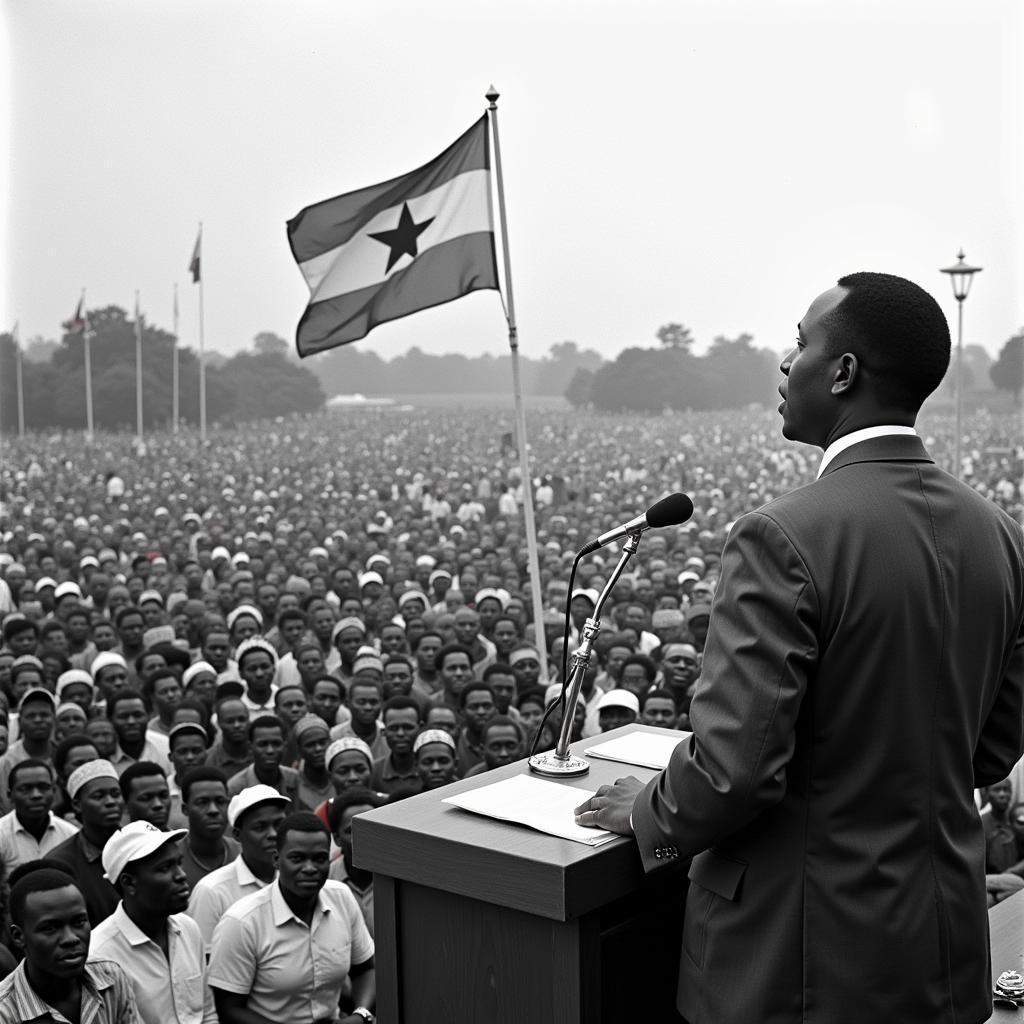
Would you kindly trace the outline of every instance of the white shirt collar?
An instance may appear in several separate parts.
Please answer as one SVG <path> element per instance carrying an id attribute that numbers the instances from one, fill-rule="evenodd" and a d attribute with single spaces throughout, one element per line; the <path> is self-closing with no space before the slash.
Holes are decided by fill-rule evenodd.
<path id="1" fill-rule="evenodd" d="M 878 425 L 857 430 L 838 438 L 827 447 L 823 454 L 822 460 L 817 473 L 819 479 L 827 467 L 835 457 L 853 445 L 862 441 L 890 435 L 918 436 L 915 428 L 899 425 Z"/>

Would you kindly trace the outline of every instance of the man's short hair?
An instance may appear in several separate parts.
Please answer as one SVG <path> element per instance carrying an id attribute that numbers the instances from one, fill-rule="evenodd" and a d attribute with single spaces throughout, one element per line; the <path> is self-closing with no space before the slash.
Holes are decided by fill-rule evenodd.
<path id="1" fill-rule="evenodd" d="M 621 667 L 620 672 L 630 665 L 640 665 L 644 670 L 648 683 L 653 683 L 658 671 L 657 666 L 652 658 L 640 653 L 634 653 L 623 660 Z"/>
<path id="2" fill-rule="evenodd" d="M 276 849 L 281 852 L 289 832 L 298 832 L 310 834 L 323 834 L 330 841 L 330 833 L 323 821 L 310 811 L 296 811 L 286 815 L 277 827 L 276 838 Z"/>
<path id="3" fill-rule="evenodd" d="M 115 617 L 115 627 L 120 630 L 124 619 L 133 614 L 142 617 L 144 622 L 144 616 L 142 610 L 138 607 L 134 605 L 127 605 L 119 609 Z"/>
<path id="4" fill-rule="evenodd" d="M 5 644 L 9 642 L 11 638 L 21 633 L 30 631 L 38 638 L 40 634 L 39 628 L 35 622 L 27 618 L 11 618 L 4 623 L 3 630 L 3 639 Z"/>
<path id="5" fill-rule="evenodd" d="M 420 705 L 412 696 L 398 694 L 388 699 L 383 705 L 380 716 L 382 721 L 384 720 L 388 711 L 412 709 L 416 711 L 417 719 L 421 719 L 421 712 Z"/>
<path id="6" fill-rule="evenodd" d="M 12 874 L 8 909 L 11 922 L 19 926 L 23 926 L 25 907 L 29 896 L 35 893 L 54 891 L 68 887 L 78 887 L 75 879 L 64 866 L 50 860 L 37 860 L 21 864 Z"/>
<path id="7" fill-rule="evenodd" d="M 493 675 L 514 676 L 514 671 L 511 665 L 503 662 L 497 662 L 488 666 L 484 671 L 482 677 L 483 681 L 488 681 Z"/>
<path id="8" fill-rule="evenodd" d="M 663 699 L 671 701 L 678 714 L 679 704 L 676 694 L 667 688 L 662 687 L 656 689 L 650 690 L 639 697 L 639 701 L 641 713 L 651 699 Z"/>
<path id="9" fill-rule="evenodd" d="M 286 622 L 295 620 L 301 622 L 304 627 L 307 623 L 306 615 L 299 608 L 286 608 L 280 612 L 277 618 L 277 624 L 279 629 L 283 627 Z"/>
<path id="10" fill-rule="evenodd" d="M 133 689 L 126 689 L 118 692 L 107 701 L 107 718 L 112 721 L 118 704 L 130 700 L 140 700 L 146 708 L 145 699 L 140 691 Z"/>
<path id="11" fill-rule="evenodd" d="M 227 774 L 221 769 L 211 765 L 197 765 L 185 772 L 180 781 L 182 803 L 187 805 L 193 785 L 202 782 L 218 782 L 224 784 L 226 793 L 228 779 Z"/>
<path id="12" fill-rule="evenodd" d="M 386 797 L 365 787 L 351 787 L 344 790 L 330 801 L 327 812 L 329 828 L 332 834 L 337 831 L 341 823 L 343 813 L 348 809 L 354 806 L 368 805 L 375 808 L 385 805 L 388 801 Z"/>
<path id="13" fill-rule="evenodd" d="M 471 650 L 463 645 L 456 643 L 449 643 L 441 647 L 437 652 L 435 656 L 434 663 L 436 671 L 441 671 L 447 657 L 455 653 L 465 654 L 472 668 L 472 654 Z"/>
<path id="14" fill-rule="evenodd" d="M 94 742 L 85 732 L 72 734 L 62 739 L 55 749 L 53 756 L 53 763 L 55 771 L 59 775 L 66 763 L 71 751 L 80 747 L 89 746 L 96 747 Z"/>
<path id="15" fill-rule="evenodd" d="M 432 630 L 428 630 L 415 638 L 410 645 L 413 653 L 415 653 L 422 641 L 427 638 L 433 638 L 442 642 L 444 642 L 444 638 L 439 632 Z"/>
<path id="16" fill-rule="evenodd" d="M 256 728 L 274 728 L 278 730 L 284 739 L 286 729 L 282 720 L 273 715 L 265 714 L 261 714 L 250 722 L 248 728 L 248 736 L 251 743 L 253 739 Z"/>
<path id="17" fill-rule="evenodd" d="M 120 777 L 119 782 L 122 796 L 126 802 L 132 793 L 132 785 L 135 779 L 158 776 L 166 781 L 167 776 L 163 768 L 154 762 L 148 761 L 138 761 L 129 765 Z"/>
<path id="18" fill-rule="evenodd" d="M 14 765 L 11 769 L 8 778 L 8 792 L 12 794 L 16 783 L 17 775 L 23 771 L 34 768 L 44 768 L 47 772 L 52 783 L 54 779 L 54 772 L 52 766 L 47 761 L 37 758 L 29 758 Z"/>
<path id="19" fill-rule="evenodd" d="M 913 282 L 894 275 L 871 272 L 858 272 L 841 277 L 837 283 L 849 292 L 821 322 L 828 331 L 827 354 L 834 357 L 849 349 L 862 358 L 879 391 L 905 408 L 915 411 L 939 385 L 949 365 L 951 348 L 949 327 L 941 308 L 932 296 Z"/>
<path id="20" fill-rule="evenodd" d="M 526 741 L 526 736 L 525 731 L 522 725 L 511 717 L 504 715 L 497 715 L 488 720 L 481 731 L 481 743 L 486 745 L 487 739 L 487 735 L 490 730 L 497 727 L 512 727 L 516 731 L 521 747 Z"/>

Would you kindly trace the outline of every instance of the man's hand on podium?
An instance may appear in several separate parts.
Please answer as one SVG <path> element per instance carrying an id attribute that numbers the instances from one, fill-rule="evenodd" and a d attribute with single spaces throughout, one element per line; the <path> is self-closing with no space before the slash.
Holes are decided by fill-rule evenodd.
<path id="1" fill-rule="evenodd" d="M 646 785 L 633 776 L 617 779 L 613 786 L 601 786 L 596 792 L 594 796 L 575 809 L 575 821 L 579 826 L 600 828 L 622 835 L 632 835 L 631 813 L 636 796 Z"/>

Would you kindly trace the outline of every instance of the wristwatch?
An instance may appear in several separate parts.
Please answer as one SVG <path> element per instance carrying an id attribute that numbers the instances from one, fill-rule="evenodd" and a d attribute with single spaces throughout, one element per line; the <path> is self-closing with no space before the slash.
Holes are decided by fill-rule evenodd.
<path id="1" fill-rule="evenodd" d="M 374 1014 L 370 1010 L 365 1007 L 360 1006 L 353 1009 L 352 1014 L 362 1017 L 366 1024 L 374 1024 L 375 1018 Z"/>

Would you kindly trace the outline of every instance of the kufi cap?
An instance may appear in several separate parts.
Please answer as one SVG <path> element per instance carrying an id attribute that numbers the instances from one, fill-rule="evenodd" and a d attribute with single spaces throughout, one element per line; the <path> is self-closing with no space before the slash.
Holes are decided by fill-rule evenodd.
<path id="1" fill-rule="evenodd" d="M 436 569 L 428 576 L 428 584 L 433 584 L 438 579 L 444 578 L 451 580 L 453 575 L 448 571 L 444 569 Z"/>
<path id="2" fill-rule="evenodd" d="M 440 729 L 427 729 L 420 733 L 414 742 L 413 749 L 414 754 L 419 751 L 422 747 L 431 743 L 441 743 L 446 745 L 455 751 L 455 742 L 449 733 Z"/>
<path id="3" fill-rule="evenodd" d="M 315 546 L 309 550 L 308 555 L 310 558 L 319 557 L 325 559 L 329 557 L 327 550 L 321 546 Z"/>
<path id="4" fill-rule="evenodd" d="M 166 558 L 162 555 L 156 555 L 151 559 L 153 567 L 160 566 L 165 566 L 168 564 Z"/>
<path id="5" fill-rule="evenodd" d="M 226 547 L 222 546 L 216 546 L 211 553 L 211 561 L 215 562 L 219 560 L 230 560 L 230 554 Z"/>
<path id="6" fill-rule="evenodd" d="M 380 573 L 373 571 L 366 571 L 358 575 L 358 586 L 361 588 L 370 583 L 375 582 L 383 586 L 384 581 Z"/>
<path id="7" fill-rule="evenodd" d="M 161 625 L 145 630 L 142 639 L 144 649 L 148 649 L 160 644 L 173 644 L 176 638 L 174 627 L 170 625 Z"/>
<path id="8" fill-rule="evenodd" d="M 639 715 L 640 711 L 639 699 L 633 692 L 623 689 L 613 689 L 603 694 L 599 699 L 597 706 L 597 711 L 609 707 L 620 707 L 628 709 Z"/>
<path id="9" fill-rule="evenodd" d="M 154 517 L 158 517 L 161 516 L 165 517 L 169 517 L 170 513 L 166 507 L 160 506 L 154 512 Z"/>
<path id="10" fill-rule="evenodd" d="M 190 665 L 185 671 L 182 677 L 182 682 L 183 688 L 187 688 L 190 683 L 200 674 L 207 673 L 216 677 L 218 673 L 216 669 L 208 662 L 204 660 L 200 660 Z"/>
<path id="11" fill-rule="evenodd" d="M 693 581 L 695 582 L 700 580 L 700 576 L 691 570 L 687 570 L 680 573 L 677 578 L 677 581 L 680 585 L 688 581 Z"/>
<path id="12" fill-rule="evenodd" d="M 297 745 L 303 736 L 312 731 L 322 731 L 325 736 L 329 736 L 329 729 L 326 723 L 317 715 L 311 713 L 304 715 L 295 722 L 292 728 L 292 735 Z"/>
<path id="13" fill-rule="evenodd" d="M 228 822 L 232 827 L 236 826 L 240 817 L 245 813 L 261 803 L 275 802 L 287 807 L 292 801 L 270 786 L 262 784 L 258 784 L 244 789 L 230 800 L 227 812 Z"/>
<path id="14" fill-rule="evenodd" d="M 73 771 L 69 777 L 66 787 L 70 798 L 73 799 L 81 788 L 88 782 L 98 778 L 108 778 L 118 782 L 119 777 L 115 767 L 109 760 L 98 758 L 85 763 Z"/>
<path id="15" fill-rule="evenodd" d="M 101 564 L 107 561 L 112 561 L 116 562 L 118 559 L 117 553 L 113 549 L 107 548 L 102 548 L 97 556 Z"/>
<path id="16" fill-rule="evenodd" d="M 375 654 L 356 658 L 353 667 L 353 677 L 363 671 L 373 670 L 383 675 L 383 661 Z"/>
<path id="17" fill-rule="evenodd" d="M 78 683 L 87 685 L 91 691 L 94 690 L 94 686 L 93 679 L 89 672 L 81 669 L 71 669 L 59 675 L 56 684 L 56 694 L 59 699 L 68 686 Z"/>
<path id="18" fill-rule="evenodd" d="M 77 583 L 70 581 L 66 581 L 57 586 L 55 592 L 55 599 L 59 600 L 66 596 L 71 595 L 80 598 L 82 597 L 82 591 Z"/>
<path id="19" fill-rule="evenodd" d="M 679 609 L 659 609 L 653 612 L 651 622 L 653 628 L 669 628 L 683 625 L 685 621 L 685 616 Z"/>
<path id="20" fill-rule="evenodd" d="M 57 588 L 57 582 L 50 577 L 42 577 L 34 583 L 36 592 L 37 592 L 47 587 Z"/>
<path id="21" fill-rule="evenodd" d="M 57 699 L 53 693 L 45 688 L 36 686 L 28 689 L 21 698 L 18 704 L 18 708 L 19 714 L 24 707 L 30 703 L 47 703 L 52 710 L 56 709 L 58 703 Z"/>
<path id="22" fill-rule="evenodd" d="M 466 532 L 465 528 L 459 524 L 454 524 L 450 527 L 449 532 L 451 534 L 455 534 L 464 535 Z"/>
<path id="23" fill-rule="evenodd" d="M 436 559 L 432 556 L 428 554 L 424 554 L 417 557 L 415 562 L 416 566 L 433 568 L 436 564 Z"/>
<path id="24" fill-rule="evenodd" d="M 226 623 L 229 630 L 231 630 L 238 619 L 244 616 L 248 616 L 254 619 L 258 625 L 262 628 L 264 620 L 262 614 L 259 609 L 250 604 L 243 604 L 230 611 L 226 617 Z"/>
<path id="25" fill-rule="evenodd" d="M 19 656 L 12 662 L 11 669 L 12 671 L 20 667 L 28 665 L 41 671 L 45 671 L 42 661 L 34 655 L 25 654 Z"/>
<path id="26" fill-rule="evenodd" d="M 391 565 L 391 561 L 388 556 L 380 553 L 375 553 L 369 557 L 366 562 L 366 568 L 369 569 L 376 562 L 381 562 L 386 565 Z"/>
<path id="27" fill-rule="evenodd" d="M 183 517 L 183 522 L 194 522 L 197 524 L 201 524 L 201 517 L 193 511 L 187 511 Z"/>
<path id="28" fill-rule="evenodd" d="M 101 859 L 104 870 L 104 876 L 111 884 L 115 883 L 126 866 L 133 861 L 144 859 L 154 853 L 167 843 L 175 841 L 187 835 L 188 829 L 175 829 L 168 832 L 164 832 L 148 821 L 133 821 L 116 831 L 107 841 L 103 848 Z"/>
<path id="29" fill-rule="evenodd" d="M 476 592 L 474 599 L 474 604 L 478 607 L 483 600 L 490 598 L 497 600 L 503 611 L 511 597 L 508 592 L 499 588 L 484 588 Z"/>
<path id="30" fill-rule="evenodd" d="M 276 649 L 267 641 L 261 637 L 254 636 L 247 639 L 240 644 L 236 650 L 235 655 L 236 664 L 241 665 L 243 658 L 249 653 L 255 650 L 259 650 L 263 651 L 269 655 L 275 667 L 277 666 L 279 658 Z"/>
<path id="31" fill-rule="evenodd" d="M 364 623 L 358 618 L 354 616 L 349 616 L 339 620 L 332 629 L 331 637 L 332 643 L 345 629 L 352 628 L 357 629 L 364 637 L 367 633 L 367 629 Z"/>
<path id="32" fill-rule="evenodd" d="M 182 722 L 172 726 L 168 733 L 168 744 L 177 735 L 184 732 L 190 732 L 200 736 L 207 746 L 209 743 L 209 738 L 207 733 L 203 726 L 195 722 Z"/>
<path id="33" fill-rule="evenodd" d="M 507 660 L 510 666 L 514 666 L 517 663 L 524 660 L 533 659 L 539 661 L 539 653 L 536 649 L 527 647 L 522 647 L 514 650 L 509 654 Z"/>
<path id="34" fill-rule="evenodd" d="M 402 593 L 398 598 L 397 603 L 399 609 L 412 600 L 420 600 L 425 609 L 430 605 L 429 599 L 420 590 L 409 590 Z"/>
<path id="35" fill-rule="evenodd" d="M 63 702 L 58 705 L 55 713 L 55 717 L 58 718 L 67 711 L 73 711 L 84 715 L 84 710 L 79 703 L 72 702 Z"/>
<path id="36" fill-rule="evenodd" d="M 373 757 L 370 747 L 362 740 L 357 737 L 352 736 L 338 739 L 332 742 L 328 747 L 325 753 L 325 765 L 329 771 L 332 762 L 338 755 L 346 751 L 353 750 L 363 754 L 372 770 L 373 764 Z"/>
<path id="37" fill-rule="evenodd" d="M 137 602 L 140 607 L 145 604 L 151 602 L 156 602 L 163 608 L 164 600 L 162 594 L 155 590 L 146 590 L 141 593 Z"/>
<path id="38" fill-rule="evenodd" d="M 106 667 L 114 665 L 119 666 L 127 670 L 127 663 L 124 657 L 116 652 L 110 651 L 99 653 L 92 663 L 90 669 L 94 681 L 102 669 Z"/>
<path id="39" fill-rule="evenodd" d="M 80 558 L 79 566 L 83 569 L 87 567 L 99 568 L 99 561 L 95 556 L 87 555 Z"/>
<path id="40" fill-rule="evenodd" d="M 597 590 L 589 588 L 578 588 L 572 591 L 570 600 L 574 599 L 579 596 L 583 596 L 591 602 L 595 607 L 600 596 Z"/>
<path id="41" fill-rule="evenodd" d="M 684 562 L 684 567 L 691 567 L 702 573 L 706 568 L 706 564 L 704 560 L 693 555 Z"/>
<path id="42" fill-rule="evenodd" d="M 240 551 L 231 556 L 231 562 L 235 567 L 242 563 L 249 564 L 250 562 L 250 557 L 245 551 Z"/>

